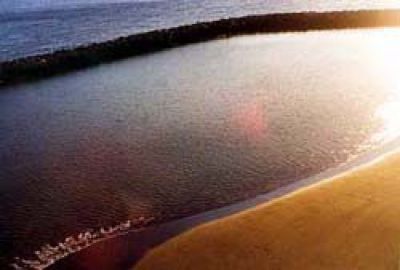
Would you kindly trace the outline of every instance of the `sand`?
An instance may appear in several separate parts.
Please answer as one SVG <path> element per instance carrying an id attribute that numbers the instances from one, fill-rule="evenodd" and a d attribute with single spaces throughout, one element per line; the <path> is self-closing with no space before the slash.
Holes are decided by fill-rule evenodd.
<path id="1" fill-rule="evenodd" d="M 323 181 L 247 211 L 197 227 L 171 240 L 149 252 L 136 266 L 137 270 L 190 269 L 350 269 L 399 269 L 400 265 L 400 150 L 350 172 Z"/>

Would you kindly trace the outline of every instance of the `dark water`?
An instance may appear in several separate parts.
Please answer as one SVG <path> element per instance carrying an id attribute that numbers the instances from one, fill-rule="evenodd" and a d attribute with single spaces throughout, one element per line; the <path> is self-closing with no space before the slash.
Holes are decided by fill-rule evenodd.
<path id="1" fill-rule="evenodd" d="M 190 215 L 243 200 L 336 166 L 397 136 L 400 129 L 398 123 L 400 83 L 397 78 L 399 47 L 399 30 L 365 30 L 295 34 L 247 36 L 188 46 L 106 65 L 34 83 L 3 89 L 0 94 L 0 264 L 5 265 L 14 255 L 27 256 L 46 243 L 55 244 L 68 236 L 141 217 L 153 217 L 159 222 Z"/>
<path id="2" fill-rule="evenodd" d="M 24 56 L 50 52 L 62 48 L 73 47 L 84 44 L 112 39 L 117 37 L 150 30 L 169 27 L 201 21 L 206 21 L 228 17 L 242 16 L 251 14 L 319 10 L 332 10 L 374 8 L 391 8 L 400 6 L 397 0 L 351 1 L 336 0 L 328 1 L 254 0 L 247 1 L 237 0 L 86 0 L 41 0 L 0 0 L 0 61 Z"/>

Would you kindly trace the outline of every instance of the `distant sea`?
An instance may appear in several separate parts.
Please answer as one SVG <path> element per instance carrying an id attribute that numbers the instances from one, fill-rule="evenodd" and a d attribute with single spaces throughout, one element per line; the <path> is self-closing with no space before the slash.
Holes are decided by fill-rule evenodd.
<path id="1" fill-rule="evenodd" d="M 140 32 L 192 23 L 202 21 L 206 21 L 229 17 L 234 17 L 252 14 L 285 12 L 310 11 L 375 8 L 389 8 L 400 7 L 398 0 L 384 0 L 369 1 L 365 0 L 351 1 L 338 0 L 326 1 L 321 0 L 309 1 L 277 0 L 139 0 L 0 0 L 0 61 L 8 60 L 26 56 L 47 53 L 63 48 L 69 48 L 94 42 L 99 42 Z"/>

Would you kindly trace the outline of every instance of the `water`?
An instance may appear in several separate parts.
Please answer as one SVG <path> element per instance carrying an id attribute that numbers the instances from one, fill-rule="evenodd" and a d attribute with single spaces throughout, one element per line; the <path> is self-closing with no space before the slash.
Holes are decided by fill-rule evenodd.
<path id="1" fill-rule="evenodd" d="M 348 9 L 400 7 L 398 0 L 372 1 L 361 0 L 355 1 L 347 1 L 341 0 L 329 1 L 255 0 L 216 0 L 161 0 L 157 1 L 147 0 L 73 0 L 69 1 L 55 0 L 0 0 L 0 61 L 8 60 L 25 56 L 51 52 L 57 49 L 75 47 L 79 45 L 107 40 L 139 32 L 197 22 L 251 14 L 300 11 L 319 10 L 337 10 Z"/>
<path id="2" fill-rule="evenodd" d="M 239 37 L 193 45 L 113 63 L 33 83 L 2 89 L 0 96 L 0 265 L 5 265 L 14 255 L 27 256 L 46 243 L 55 244 L 68 236 L 141 217 L 154 217 L 159 222 L 190 215 L 246 199 L 336 166 L 354 157 L 377 147 L 399 135 L 400 127 L 396 118 L 400 107 L 400 82 L 397 77 L 400 38 L 400 29 L 341 31 Z"/>

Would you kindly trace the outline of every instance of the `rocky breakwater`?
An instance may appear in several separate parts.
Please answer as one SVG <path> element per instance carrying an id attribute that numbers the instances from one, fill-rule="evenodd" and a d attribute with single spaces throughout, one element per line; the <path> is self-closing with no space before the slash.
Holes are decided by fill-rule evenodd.
<path id="1" fill-rule="evenodd" d="M 237 35 L 244 34 L 318 30 L 355 28 L 370 27 L 400 26 L 400 10 L 372 10 L 368 11 L 356 11 L 326 12 L 322 13 L 314 12 L 293 13 L 260 15 L 226 19 L 189 25 L 137 34 L 101 43 L 95 43 L 71 49 L 62 50 L 47 54 L 27 57 L 0 63 L 0 87 L 3 86 L 46 77 L 92 66 L 124 58 L 188 44 Z"/>

